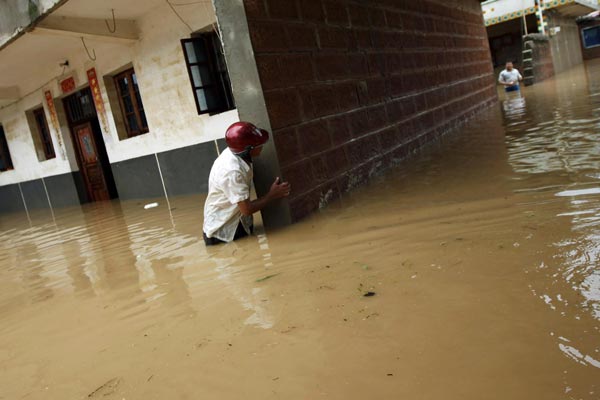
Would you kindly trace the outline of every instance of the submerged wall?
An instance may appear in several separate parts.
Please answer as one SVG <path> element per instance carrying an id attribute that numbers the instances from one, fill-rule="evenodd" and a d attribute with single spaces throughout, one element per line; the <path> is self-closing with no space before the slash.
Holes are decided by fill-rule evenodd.
<path id="1" fill-rule="evenodd" d="M 403 159 L 406 155 L 452 129 L 483 108 L 497 100 L 488 42 L 479 0 L 429 1 L 277 0 L 244 0 L 251 39 L 282 174 L 293 186 L 290 208 L 293 220 L 298 220 L 341 194 L 363 183 L 376 173 Z"/>
<path id="2" fill-rule="evenodd" d="M 554 72 L 557 74 L 582 63 L 583 59 L 580 43 L 580 32 L 574 17 L 566 17 L 559 14 L 554 10 L 547 12 L 549 29 L 560 27 L 560 31 L 551 39 L 550 43 L 553 61 Z"/>
<path id="3" fill-rule="evenodd" d="M 524 76 L 526 85 L 540 82 L 555 75 L 554 66 L 554 62 L 552 52 L 551 37 L 538 33 L 528 35 L 524 37 Z"/>

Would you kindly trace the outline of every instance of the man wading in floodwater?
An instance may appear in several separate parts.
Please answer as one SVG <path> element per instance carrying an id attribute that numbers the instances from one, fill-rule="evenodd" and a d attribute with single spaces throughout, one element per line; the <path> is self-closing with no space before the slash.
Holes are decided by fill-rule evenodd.
<path id="1" fill-rule="evenodd" d="M 205 203 L 203 235 L 206 245 L 212 245 L 232 241 L 252 234 L 253 228 L 253 220 L 252 215 L 262 209 L 269 203 L 274 200 L 289 196 L 292 187 L 286 182 L 281 182 L 277 177 L 266 196 L 250 201 L 250 192 L 253 176 L 252 158 L 260 155 L 263 146 L 269 139 L 269 133 L 247 122 L 239 122 L 233 124 L 227 129 L 225 137 L 228 148 L 214 161 L 209 177 L 209 192 Z"/>
<path id="2" fill-rule="evenodd" d="M 500 73 L 498 82 L 505 86 L 505 92 L 520 91 L 519 81 L 523 81 L 523 78 L 517 69 L 514 68 L 512 62 L 507 62 L 504 70 Z"/>

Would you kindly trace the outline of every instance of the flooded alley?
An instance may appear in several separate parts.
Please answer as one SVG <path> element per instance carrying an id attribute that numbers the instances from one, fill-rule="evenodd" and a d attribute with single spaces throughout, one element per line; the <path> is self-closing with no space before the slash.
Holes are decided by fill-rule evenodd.
<path id="1" fill-rule="evenodd" d="M 500 93 L 500 102 L 440 141 L 299 224 L 208 250 L 202 242 L 202 196 L 136 201 L 108 202 L 63 209 L 0 216 L 0 399 L 457 399 L 600 399 L 600 62 L 594 60 L 515 94 Z M 158 207 L 144 207 L 156 200 Z"/>

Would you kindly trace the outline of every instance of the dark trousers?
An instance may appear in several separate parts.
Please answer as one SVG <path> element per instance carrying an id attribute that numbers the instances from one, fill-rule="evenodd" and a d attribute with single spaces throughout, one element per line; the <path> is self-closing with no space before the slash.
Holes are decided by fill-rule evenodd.
<path id="1" fill-rule="evenodd" d="M 244 237 L 248 236 L 248 234 L 244 228 L 241 222 L 240 221 L 237 228 L 233 239 L 234 241 Z M 206 245 L 207 246 L 211 246 L 221 244 L 226 242 L 216 238 L 208 238 L 204 232 L 203 233 L 203 238 Z M 249 231 L 253 232 L 253 226 L 251 226 Z"/>

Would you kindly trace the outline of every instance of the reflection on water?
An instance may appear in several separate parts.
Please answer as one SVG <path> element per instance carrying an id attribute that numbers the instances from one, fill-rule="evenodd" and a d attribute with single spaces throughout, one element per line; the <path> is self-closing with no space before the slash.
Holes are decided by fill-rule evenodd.
<path id="1" fill-rule="evenodd" d="M 484 113 L 452 135 L 310 219 L 284 230 L 260 234 L 233 244 L 207 249 L 201 241 L 202 196 L 89 205 L 68 209 L 0 217 L 0 366 L 0 398 L 196 398 L 199 392 L 207 398 L 232 399 L 300 398 L 545 399 L 598 399 L 600 389 L 600 65 L 597 61 L 515 94 L 500 93 L 500 105 Z M 158 207 L 143 207 L 156 200 Z"/>

